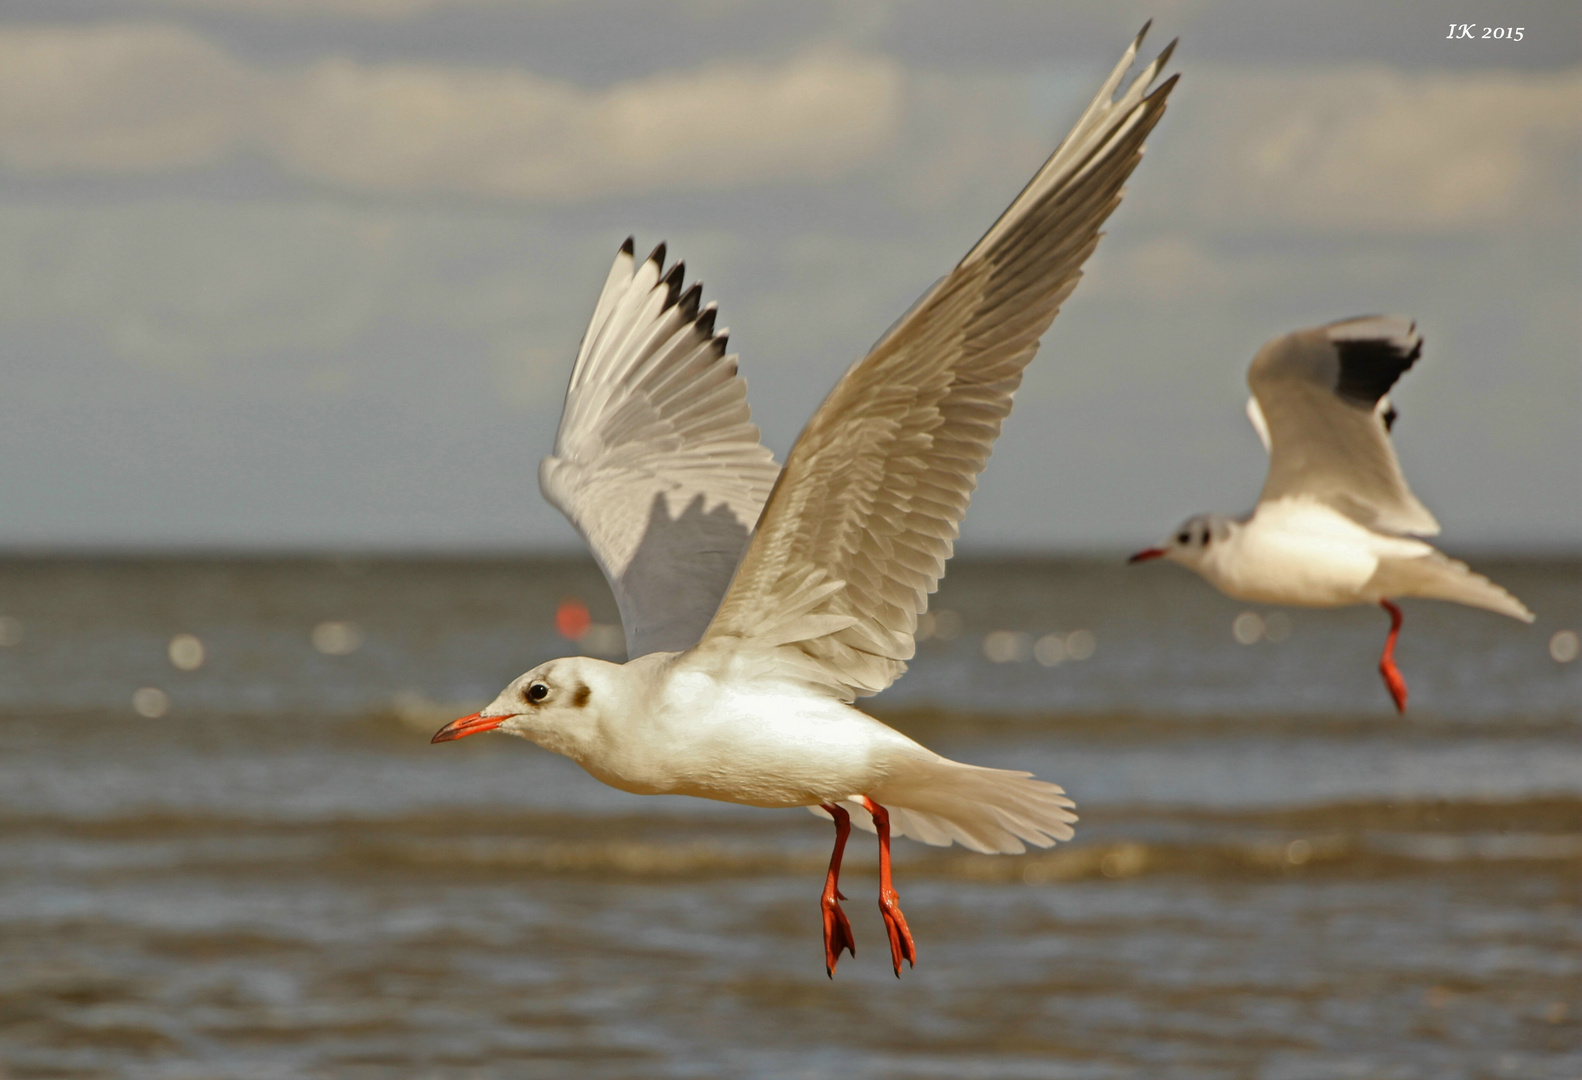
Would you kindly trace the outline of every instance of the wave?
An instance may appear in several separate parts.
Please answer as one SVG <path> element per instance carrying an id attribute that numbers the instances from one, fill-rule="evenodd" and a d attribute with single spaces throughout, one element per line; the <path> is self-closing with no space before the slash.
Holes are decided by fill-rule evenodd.
<path id="1" fill-rule="evenodd" d="M 391 818 L 332 818 L 291 822 L 168 813 L 73 821 L 47 817 L 0 816 L 0 867 L 58 862 L 86 871 L 117 874 L 188 872 L 353 875 L 516 875 L 674 881 L 823 873 L 828 854 L 826 831 L 801 815 L 615 816 L 522 813 L 494 814 L 428 812 Z M 1582 878 L 1582 800 L 1545 799 L 1511 803 L 1354 804 L 1250 814 L 1132 813 L 1090 815 L 1073 843 L 1010 858 L 901 844 L 895 852 L 908 877 L 1008 883 L 1065 882 L 1178 874 L 1206 877 L 1263 877 L 1299 874 L 1369 875 L 1434 873 L 1498 865 Z M 850 873 L 872 874 L 871 853 L 858 843 L 848 860 Z"/>
<path id="2" fill-rule="evenodd" d="M 921 854 L 904 860 L 906 877 L 1009 883 L 1032 883 L 1131 878 L 1152 874 L 1189 874 L 1206 877 L 1287 875 L 1298 870 L 1362 873 L 1410 872 L 1456 864 L 1533 863 L 1582 873 L 1582 837 L 1535 834 L 1418 835 L 1400 834 L 1353 836 L 1331 834 L 1280 840 L 1168 843 L 1123 840 L 1092 844 L 1077 843 L 1017 857 L 987 857 L 967 853 Z M 397 844 L 383 848 L 379 859 L 446 869 L 531 872 L 538 875 L 611 876 L 654 879 L 816 874 L 823 871 L 828 855 L 821 850 L 790 852 L 704 842 L 674 844 L 629 842 L 561 843 L 481 839 L 452 844 Z M 861 877 L 873 873 L 863 857 L 852 858 L 849 871 Z"/>

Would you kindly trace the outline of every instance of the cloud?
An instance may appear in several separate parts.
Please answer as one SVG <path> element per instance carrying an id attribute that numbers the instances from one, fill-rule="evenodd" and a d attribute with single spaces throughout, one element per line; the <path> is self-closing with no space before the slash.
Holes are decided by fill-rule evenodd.
<path id="1" fill-rule="evenodd" d="M 1529 74 L 1497 71 L 1409 74 L 1378 68 L 1280 73 L 1243 72 L 1223 68 L 1199 72 L 1195 96 L 1185 96 L 1179 112 L 1213 116 L 1212 126 L 1191 120 L 1200 170 L 1195 182 L 1198 206 L 1215 221 L 1283 225 L 1312 230 L 1457 231 L 1520 223 L 1540 223 L 1573 218 L 1577 152 L 1582 149 L 1582 76 L 1575 71 Z"/>
<path id="2" fill-rule="evenodd" d="M 1573 223 L 1582 144 L 1582 71 L 1400 71 L 1375 66 L 1273 70 L 1197 64 L 1187 67 L 1166 119 L 1150 141 L 1149 156 L 1133 182 L 1116 229 L 1127 230 L 1145 221 L 1152 232 L 1228 236 L 1267 233 L 1462 234 Z M 906 114 L 890 177 L 895 200 L 913 210 L 936 213 L 971 205 L 974 214 L 993 215 L 1048 154 L 1092 89 L 1093 78 L 1079 69 L 1053 69 L 1035 76 L 1022 72 L 908 73 Z M 1151 257 L 1156 269 L 1181 252 L 1159 249 Z"/>
<path id="3" fill-rule="evenodd" d="M 901 72 L 887 60 L 838 53 L 808 55 L 769 71 L 718 64 L 687 73 L 668 73 L 594 92 L 515 71 L 464 71 L 412 66 L 368 67 L 341 60 L 321 63 L 296 80 L 271 138 L 285 166 L 296 173 L 366 190 L 441 191 L 532 200 L 571 201 L 636 191 L 728 188 L 753 181 L 836 176 L 869 159 L 892 139 L 901 113 Z"/>
<path id="4" fill-rule="evenodd" d="M 174 169 L 201 164 L 230 150 L 247 124 L 250 102 L 260 88 L 241 66 L 197 36 L 179 28 L 133 25 L 97 29 L 11 28 L 0 31 L 0 159 L 18 170 L 131 172 Z"/>
<path id="5" fill-rule="evenodd" d="M 362 191 L 460 194 L 530 201 L 568 202 L 654 190 L 715 190 L 757 182 L 838 176 L 873 158 L 893 140 L 903 108 L 901 69 L 885 58 L 842 51 L 815 51 L 771 67 L 722 64 L 657 75 L 592 91 L 518 70 L 324 60 L 296 71 L 250 68 L 196 35 L 178 27 L 130 25 L 82 29 L 32 28 L 0 31 L 0 159 L 18 171 L 123 173 L 181 169 L 210 162 L 245 148 L 261 151 L 292 175 Z"/>
<path id="6" fill-rule="evenodd" d="M 407 18 L 457 6 L 498 6 L 503 0 L 164 0 L 168 6 L 230 10 L 252 14 L 289 18 L 312 16 L 333 18 L 354 17 L 381 19 Z"/>
<path id="7" fill-rule="evenodd" d="M 374 20 L 407 19 L 457 9 L 504 9 L 531 10 L 568 6 L 578 0 L 145 0 L 137 6 L 153 8 L 199 10 L 210 14 L 217 10 L 284 19 L 317 18 L 329 19 L 360 18 Z"/>

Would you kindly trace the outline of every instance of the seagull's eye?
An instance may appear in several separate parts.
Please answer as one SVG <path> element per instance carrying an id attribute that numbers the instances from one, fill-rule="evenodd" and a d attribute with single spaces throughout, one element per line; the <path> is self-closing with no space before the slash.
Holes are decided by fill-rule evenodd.
<path id="1" fill-rule="evenodd" d="M 1177 542 L 1183 545 L 1190 543 L 1191 538 L 1189 532 L 1183 531 L 1176 536 Z"/>
<path id="2" fill-rule="evenodd" d="M 535 703 L 544 700 L 548 695 L 549 689 L 546 684 L 539 682 L 535 682 L 530 684 L 525 693 L 527 700 Z"/>

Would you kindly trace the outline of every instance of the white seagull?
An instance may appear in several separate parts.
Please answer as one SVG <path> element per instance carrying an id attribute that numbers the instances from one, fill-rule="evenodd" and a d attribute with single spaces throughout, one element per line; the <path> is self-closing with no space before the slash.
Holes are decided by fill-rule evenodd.
<path id="1" fill-rule="evenodd" d="M 1386 394 L 1421 355 L 1422 339 L 1411 320 L 1402 316 L 1365 316 L 1294 332 L 1264 344 L 1249 367 L 1247 414 L 1270 456 L 1268 476 L 1254 512 L 1242 519 L 1204 513 L 1187 519 L 1163 545 L 1133 554 L 1131 563 L 1162 557 L 1191 568 L 1226 595 L 1253 602 L 1319 607 L 1379 603 L 1390 615 L 1391 625 L 1379 669 L 1398 710 L 1404 714 L 1408 689 L 1393 660 L 1403 615 L 1392 599 L 1414 597 L 1456 601 L 1532 623 L 1534 615 L 1510 593 L 1415 537 L 1439 533 L 1439 523 L 1409 490 L 1388 434 L 1397 415 Z"/>
<path id="2" fill-rule="evenodd" d="M 551 660 L 514 679 L 483 711 L 445 725 L 435 743 L 498 729 L 569 757 L 602 782 L 631 793 L 689 795 L 762 807 L 808 807 L 835 821 L 836 837 L 822 898 L 827 973 L 855 940 L 839 904 L 838 873 L 852 818 L 880 839 L 880 904 L 896 973 L 917 954 L 890 877 L 890 834 L 983 852 L 1016 853 L 1072 837 L 1073 805 L 1060 788 L 1022 773 L 949 761 L 852 706 L 854 698 L 879 692 L 904 673 L 918 620 L 942 575 L 973 489 L 1040 338 L 1076 285 L 1177 78 L 1150 89 L 1171 51 L 1169 47 L 1115 98 L 1144 35 L 1139 34 L 1074 128 L 987 234 L 842 377 L 798 438 L 782 473 L 751 422 L 743 383 L 698 284 L 683 292 L 682 265 L 664 270 L 664 244 L 638 265 L 629 239 L 619 252 L 578 351 L 555 448 L 539 469 L 541 492 L 581 531 L 616 595 L 631 660 L 622 665 L 584 657 Z"/>

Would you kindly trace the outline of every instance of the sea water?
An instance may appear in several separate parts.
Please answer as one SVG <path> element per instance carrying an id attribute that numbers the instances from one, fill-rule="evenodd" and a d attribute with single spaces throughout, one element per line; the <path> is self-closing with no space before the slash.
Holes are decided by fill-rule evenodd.
<path id="1" fill-rule="evenodd" d="M 1534 626 L 1452 605 L 1409 602 L 1397 659 L 1412 691 L 1408 715 L 1396 716 L 1375 668 L 1388 620 L 1378 609 L 1282 610 L 1231 602 L 1179 568 L 1109 559 L 954 561 L 909 674 L 867 707 L 940 752 L 975 763 L 1029 769 L 1068 788 L 1082 815 L 1073 843 L 1015 858 L 896 843 L 896 882 L 919 947 L 919 966 L 894 979 L 877 910 L 873 839 L 853 838 L 842 882 L 859 950 L 825 978 L 817 901 L 833 830 L 809 814 L 621 794 L 525 742 L 492 735 L 431 747 L 428 735 L 543 659 L 591 648 L 618 653 L 614 605 L 592 564 L 571 560 L 335 558 L 311 559 L 0 559 L 0 1077 L 28 1077 L 827 1077 L 1571 1080 L 1582 1075 L 1582 668 L 1564 634 L 1582 630 L 1582 562 L 1477 561 L 1539 614 Z M 585 603 L 596 626 L 580 646 L 556 635 L 556 609 Z"/>

